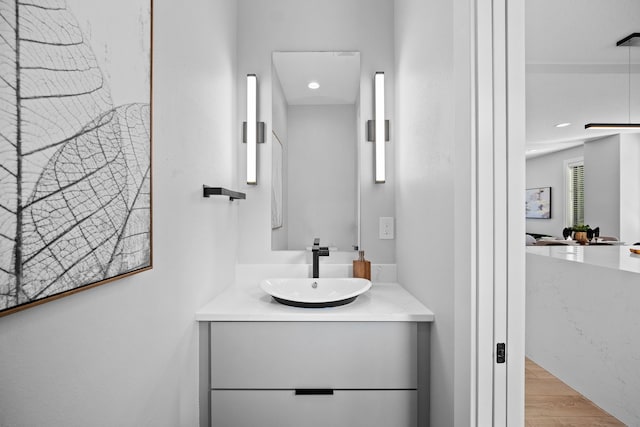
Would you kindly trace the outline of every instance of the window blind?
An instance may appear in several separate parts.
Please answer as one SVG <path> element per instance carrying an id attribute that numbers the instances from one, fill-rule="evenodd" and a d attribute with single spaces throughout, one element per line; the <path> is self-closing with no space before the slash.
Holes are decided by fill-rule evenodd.
<path id="1" fill-rule="evenodd" d="M 570 218 L 572 227 L 579 224 L 584 224 L 584 164 L 574 165 L 569 167 L 570 173 L 570 203 L 571 213 Z"/>

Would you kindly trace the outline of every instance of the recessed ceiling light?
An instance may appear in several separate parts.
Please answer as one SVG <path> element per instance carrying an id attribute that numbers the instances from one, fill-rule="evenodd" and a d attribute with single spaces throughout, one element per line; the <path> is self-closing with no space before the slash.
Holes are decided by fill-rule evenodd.
<path id="1" fill-rule="evenodd" d="M 572 124 L 567 122 L 565 123 L 560 123 L 555 125 L 555 127 L 560 128 L 567 127 L 571 125 Z"/>
<path id="2" fill-rule="evenodd" d="M 315 81 L 312 81 L 308 84 L 308 88 L 314 90 L 319 88 L 320 86 L 320 84 L 319 83 Z"/>

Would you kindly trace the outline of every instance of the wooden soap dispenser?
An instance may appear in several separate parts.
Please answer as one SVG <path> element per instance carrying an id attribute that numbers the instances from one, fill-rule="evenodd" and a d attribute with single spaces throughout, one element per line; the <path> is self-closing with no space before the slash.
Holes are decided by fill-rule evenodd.
<path id="1" fill-rule="evenodd" d="M 365 260 L 364 255 L 364 251 L 360 249 L 359 254 L 359 259 L 353 261 L 353 278 L 363 278 L 371 281 L 371 261 Z"/>

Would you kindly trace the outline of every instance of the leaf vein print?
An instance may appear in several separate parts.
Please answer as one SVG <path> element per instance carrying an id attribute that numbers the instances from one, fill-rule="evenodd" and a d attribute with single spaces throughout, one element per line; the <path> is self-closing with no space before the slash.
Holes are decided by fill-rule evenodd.
<path id="1" fill-rule="evenodd" d="M 65 0 L 0 0 L 0 312 L 100 282 L 151 266 L 151 165 L 150 104 L 143 101 L 114 106 L 107 81 L 90 44 Z"/>

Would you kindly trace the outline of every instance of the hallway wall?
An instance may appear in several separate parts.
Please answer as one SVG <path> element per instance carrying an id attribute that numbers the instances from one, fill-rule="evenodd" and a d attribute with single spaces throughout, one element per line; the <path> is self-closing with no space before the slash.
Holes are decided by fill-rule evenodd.
<path id="1" fill-rule="evenodd" d="M 454 164 L 454 53 L 452 39 L 454 12 L 450 1 L 423 2 L 419 0 L 398 0 L 395 7 L 396 93 L 396 139 L 392 142 L 396 147 L 396 217 L 398 281 L 435 313 L 436 318 L 431 331 L 431 426 L 454 426 L 454 420 L 454 329 Z"/>
<path id="2" fill-rule="evenodd" d="M 153 144 L 153 205 L 154 269 L 0 318 L 0 427 L 114 427 L 189 427 L 198 424 L 197 326 L 193 316 L 196 310 L 234 280 L 237 239 L 237 212 L 242 202 L 231 203 L 225 198 L 202 199 L 202 184 L 235 188 L 235 153 L 233 141 L 237 141 L 235 98 L 236 61 L 235 56 L 235 2 L 231 0 L 191 0 L 188 8 L 177 2 L 156 1 L 154 7 Z"/>

